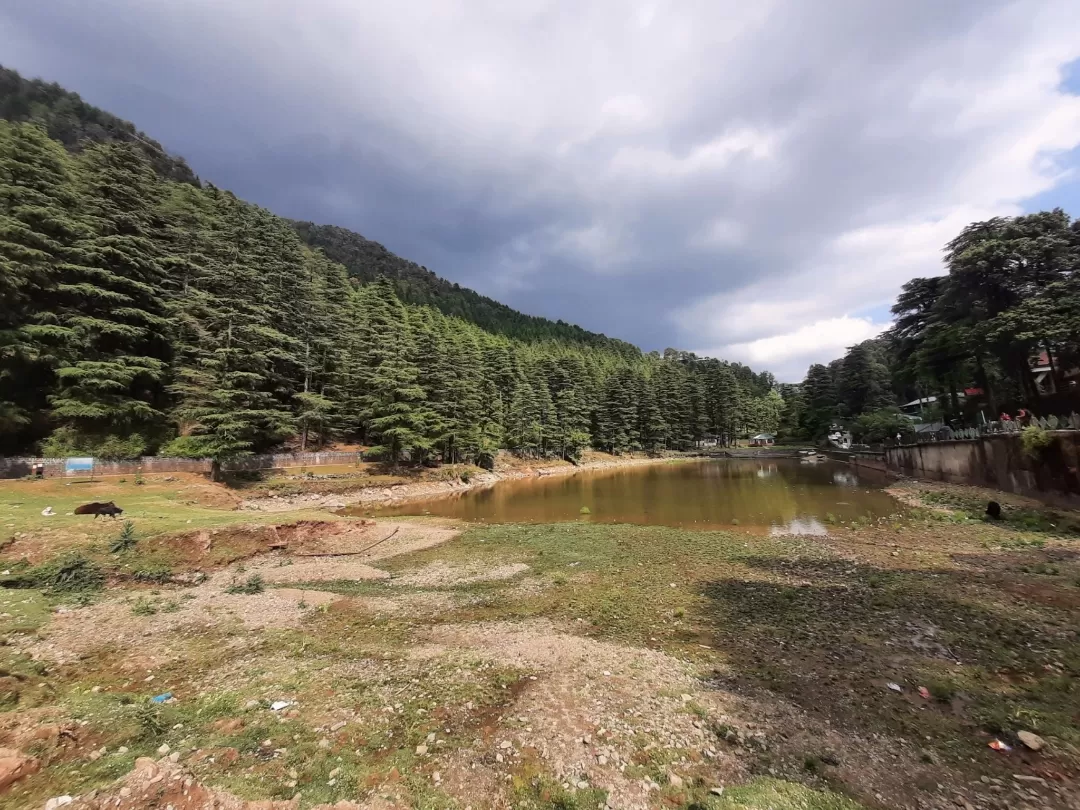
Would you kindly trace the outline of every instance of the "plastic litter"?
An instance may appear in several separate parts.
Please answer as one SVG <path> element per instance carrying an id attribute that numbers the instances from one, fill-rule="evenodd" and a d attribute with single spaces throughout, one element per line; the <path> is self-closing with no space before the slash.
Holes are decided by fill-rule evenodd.
<path id="1" fill-rule="evenodd" d="M 42 516 L 53 516 L 56 514 L 51 506 L 47 506 L 41 513 Z"/>
<path id="2" fill-rule="evenodd" d="M 169 700 L 173 696 L 171 692 L 167 692 L 158 695 L 151 698 L 151 702 L 159 704 L 164 703 Z"/>
<path id="3" fill-rule="evenodd" d="M 928 689 L 924 686 L 919 686 L 918 691 L 921 697 L 925 699 L 931 699 L 931 694 Z"/>
<path id="4" fill-rule="evenodd" d="M 888 689 L 898 693 L 903 693 L 903 687 L 895 682 L 889 682 L 887 685 Z"/>
<path id="5" fill-rule="evenodd" d="M 289 707 L 295 705 L 295 701 L 279 700 L 271 703 L 270 707 L 272 711 L 279 711 Z"/>
<path id="6" fill-rule="evenodd" d="M 991 749 L 999 751 L 1011 751 L 1012 747 L 1006 743 L 997 739 L 995 739 L 988 743 L 988 745 Z"/>

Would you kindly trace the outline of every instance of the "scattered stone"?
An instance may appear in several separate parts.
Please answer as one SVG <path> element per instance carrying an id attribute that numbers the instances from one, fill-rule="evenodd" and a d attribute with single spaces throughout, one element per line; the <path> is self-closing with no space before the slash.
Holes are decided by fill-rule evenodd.
<path id="1" fill-rule="evenodd" d="M 319 748 L 324 749 L 328 749 L 331 747 L 331 743 L 329 739 L 324 738 L 319 740 Z"/>
<path id="2" fill-rule="evenodd" d="M 684 780 L 679 776 L 673 772 L 668 772 L 668 778 L 669 784 L 673 787 L 678 788 L 682 788 L 684 785 Z"/>
<path id="3" fill-rule="evenodd" d="M 722 796 L 724 792 L 724 786 L 718 786 L 710 789 L 710 793 L 717 796 Z"/>
<path id="4" fill-rule="evenodd" d="M 1024 774 L 1013 774 L 1013 779 L 1020 782 L 1035 783 L 1044 786 L 1047 784 L 1045 779 L 1037 776 Z"/>
<path id="5" fill-rule="evenodd" d="M 1028 731 L 1021 731 L 1016 735 L 1024 746 L 1033 751 L 1040 751 L 1045 747 L 1046 743 L 1040 736 Z"/>
<path id="6" fill-rule="evenodd" d="M 330 729 L 331 732 L 337 732 L 343 728 L 347 725 L 347 721 L 339 721 L 331 726 Z"/>
<path id="7" fill-rule="evenodd" d="M 438 784 L 442 781 L 440 772 L 435 771 L 432 776 L 434 783 Z"/>
<path id="8" fill-rule="evenodd" d="M 157 753 L 162 756 L 165 756 L 169 754 L 171 750 L 169 744 L 163 744 L 157 749 Z"/>
<path id="9" fill-rule="evenodd" d="M 576 785 L 578 789 L 583 790 L 587 789 L 589 785 L 587 781 L 577 781 Z"/>
<path id="10" fill-rule="evenodd" d="M 71 804 L 74 800 L 73 796 L 67 795 L 56 797 L 48 799 L 44 806 L 44 810 L 55 810 L 57 808 Z"/>
<path id="11" fill-rule="evenodd" d="M 608 761 L 606 756 L 600 755 L 597 759 L 598 765 L 602 766 L 606 765 Z"/>
<path id="12" fill-rule="evenodd" d="M 499 748 L 506 750 L 510 749 L 514 746 L 510 740 L 505 740 L 500 743 Z"/>
<path id="13" fill-rule="evenodd" d="M 428 754 L 428 746 L 425 744 L 421 744 L 416 747 L 415 751 L 416 755 L 421 756 Z"/>

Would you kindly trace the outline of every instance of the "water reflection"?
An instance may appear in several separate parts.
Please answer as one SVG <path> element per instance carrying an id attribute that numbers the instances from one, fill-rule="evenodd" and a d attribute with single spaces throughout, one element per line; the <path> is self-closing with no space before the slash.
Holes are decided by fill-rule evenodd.
<path id="1" fill-rule="evenodd" d="M 859 486 L 859 480 L 857 476 L 848 470 L 843 470 L 839 469 L 833 471 L 833 483 L 838 486 L 849 487 L 855 487 Z"/>
<path id="2" fill-rule="evenodd" d="M 824 536 L 828 534 L 826 526 L 816 519 L 812 517 L 806 518 L 797 518 L 784 525 L 771 525 L 769 534 L 774 536 L 791 535 L 799 535 Z"/>
<path id="3" fill-rule="evenodd" d="M 552 522 L 581 520 L 594 522 L 650 524 L 698 528 L 746 527 L 812 535 L 825 533 L 825 521 L 889 515 L 899 510 L 895 501 L 881 491 L 885 478 L 873 471 L 853 471 L 834 462 L 802 466 L 797 459 L 762 462 L 751 459 L 730 459 L 597 470 L 501 482 L 487 488 L 453 496 L 382 508 L 379 515 L 430 514 L 480 522 Z"/>

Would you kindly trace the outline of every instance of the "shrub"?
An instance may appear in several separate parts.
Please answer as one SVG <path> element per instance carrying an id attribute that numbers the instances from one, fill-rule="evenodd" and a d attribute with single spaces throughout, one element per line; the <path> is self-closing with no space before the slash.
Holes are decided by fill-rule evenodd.
<path id="1" fill-rule="evenodd" d="M 240 594 L 251 595 L 261 593 L 266 589 L 261 575 L 256 573 L 251 575 L 242 583 L 235 580 L 226 588 L 226 592 L 232 594 Z"/>
<path id="2" fill-rule="evenodd" d="M 125 521 L 121 532 L 115 540 L 110 544 L 110 552 L 116 554 L 133 549 L 137 543 L 133 522 L 129 521 Z"/>
<path id="3" fill-rule="evenodd" d="M 1029 458 L 1036 459 L 1040 457 L 1044 450 L 1052 444 L 1053 438 L 1047 431 L 1042 428 L 1035 425 L 1029 425 L 1021 430 L 1021 442 L 1024 452 Z"/>
<path id="4" fill-rule="evenodd" d="M 130 434 L 123 437 L 111 434 L 101 435 L 84 434 L 72 428 L 65 427 L 55 430 L 42 444 L 41 450 L 43 455 L 51 457 L 88 456 L 109 460 L 117 460 L 137 458 L 145 454 L 148 444 L 146 438 L 139 434 Z"/>
<path id="5" fill-rule="evenodd" d="M 144 563 L 132 569 L 131 577 L 136 581 L 144 583 L 163 584 L 169 581 L 172 576 L 172 571 L 165 563 Z"/>
<path id="6" fill-rule="evenodd" d="M 105 584 L 105 574 L 96 563 L 78 552 L 73 552 L 53 559 L 27 570 L 20 583 L 33 587 L 38 587 L 54 593 L 68 593 L 100 590 Z"/>

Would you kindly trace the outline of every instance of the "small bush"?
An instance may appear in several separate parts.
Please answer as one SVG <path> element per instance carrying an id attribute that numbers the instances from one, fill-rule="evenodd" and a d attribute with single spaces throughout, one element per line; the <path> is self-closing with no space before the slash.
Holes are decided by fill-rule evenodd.
<path id="1" fill-rule="evenodd" d="M 150 600 L 141 597 L 137 599 L 132 607 L 132 614 L 139 616 L 150 616 L 157 613 L 157 606 Z"/>
<path id="2" fill-rule="evenodd" d="M 166 565 L 162 563 L 144 563 L 132 569 L 131 576 L 135 581 L 150 584 L 163 584 L 171 580 L 172 574 L 171 569 Z"/>
<path id="3" fill-rule="evenodd" d="M 53 593 L 73 593 L 101 590 L 105 583 L 105 574 L 97 564 L 78 552 L 73 552 L 46 562 L 27 570 L 23 576 L 15 583 L 30 587 L 38 587 Z"/>
<path id="4" fill-rule="evenodd" d="M 587 506 L 582 506 L 579 511 L 579 514 L 584 515 L 592 515 L 591 509 Z"/>
<path id="5" fill-rule="evenodd" d="M 260 574 L 251 574 L 243 583 L 235 580 L 226 588 L 226 592 L 232 594 L 237 594 L 252 595 L 262 593 L 265 589 L 265 584 Z"/>
<path id="6" fill-rule="evenodd" d="M 1029 425 L 1021 430 L 1021 442 L 1024 452 L 1029 458 L 1036 459 L 1040 457 L 1045 449 L 1053 443 L 1053 437 L 1045 430 L 1035 425 Z"/>
<path id="7" fill-rule="evenodd" d="M 116 554 L 133 549 L 137 543 L 134 526 L 131 521 L 125 521 L 120 534 L 110 545 L 110 552 Z"/>

